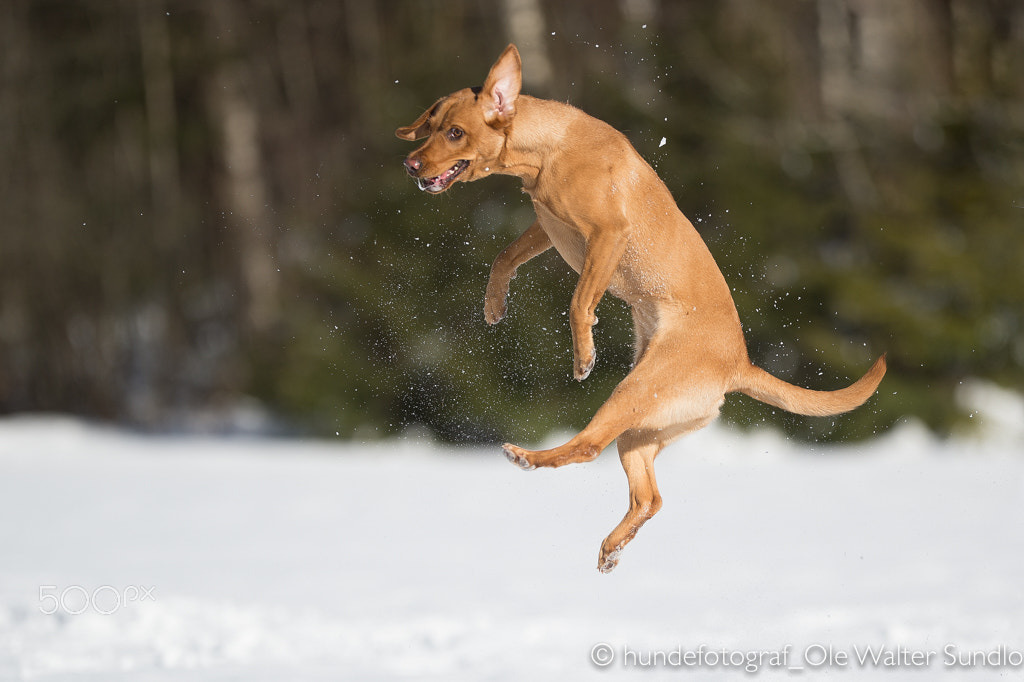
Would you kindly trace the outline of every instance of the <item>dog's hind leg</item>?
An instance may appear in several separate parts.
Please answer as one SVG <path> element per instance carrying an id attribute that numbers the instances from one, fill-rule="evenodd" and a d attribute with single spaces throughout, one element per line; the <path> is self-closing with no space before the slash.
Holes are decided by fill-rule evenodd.
<path id="1" fill-rule="evenodd" d="M 665 444 L 686 433 L 706 425 L 718 414 L 732 372 L 722 372 L 719 358 L 712 356 L 699 361 L 684 349 L 701 347 L 700 340 L 692 341 L 684 334 L 656 334 L 645 344 L 646 335 L 638 333 L 638 348 L 642 353 L 633 369 L 616 387 L 585 428 L 564 445 L 542 451 L 531 451 L 509 444 L 503 446 L 504 453 L 510 461 L 525 469 L 540 467 L 557 467 L 594 460 L 617 436 L 629 430 L 644 430 L 657 431 L 659 440 Z"/>
<path id="2" fill-rule="evenodd" d="M 631 429 L 667 429 L 681 423 L 688 424 L 712 411 L 696 376 L 680 376 L 679 368 L 673 366 L 683 356 L 657 351 L 657 343 L 653 342 L 633 369 L 616 387 L 585 428 L 565 444 L 548 450 L 532 451 L 509 444 L 503 446 L 504 453 L 510 461 L 525 469 L 540 467 L 560 467 L 568 464 L 592 461 L 619 435 Z M 712 409 L 717 415 L 717 405 Z"/>
<path id="3" fill-rule="evenodd" d="M 532 451 L 507 443 L 503 446 L 504 455 L 512 462 L 524 469 L 531 470 L 537 467 L 558 467 L 570 464 L 592 461 L 621 433 L 642 423 L 646 411 L 658 394 L 658 382 L 653 373 L 646 371 L 643 362 L 623 379 L 585 428 L 565 444 L 548 450 Z"/>
<path id="4" fill-rule="evenodd" d="M 603 573 L 608 573 L 617 565 L 619 556 L 625 545 L 631 541 L 642 525 L 656 514 L 662 505 L 662 499 L 657 487 L 653 461 L 663 446 L 654 431 L 631 431 L 619 435 L 617 442 L 620 460 L 628 478 L 630 502 L 628 510 L 622 520 L 604 541 L 599 554 L 598 569 Z"/>
<path id="5" fill-rule="evenodd" d="M 592 461 L 620 434 L 632 429 L 658 431 L 659 440 L 666 444 L 684 434 L 706 425 L 717 416 L 726 395 L 723 382 L 709 383 L 714 371 L 699 367 L 689 367 L 682 372 L 678 361 L 685 356 L 658 349 L 656 341 L 652 343 L 635 368 L 617 385 L 585 428 L 567 442 L 549 450 L 531 451 L 510 443 L 503 445 L 506 459 L 524 469 L 535 469 L 539 467 L 555 467 Z"/>
<path id="6" fill-rule="evenodd" d="M 608 573 L 616 567 L 622 550 L 635 536 L 642 525 L 656 514 L 662 508 L 662 499 L 657 487 L 653 462 L 664 447 L 683 436 L 707 426 L 719 413 L 716 405 L 711 411 L 689 422 L 659 429 L 630 430 L 620 435 L 617 440 L 619 455 L 628 479 L 630 499 L 630 507 L 622 520 L 603 542 L 599 556 L 598 569 L 603 573 Z"/>

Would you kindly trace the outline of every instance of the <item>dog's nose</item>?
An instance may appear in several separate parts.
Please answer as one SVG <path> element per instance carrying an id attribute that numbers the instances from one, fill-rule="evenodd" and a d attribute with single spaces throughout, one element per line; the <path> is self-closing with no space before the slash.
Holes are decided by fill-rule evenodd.
<path id="1" fill-rule="evenodd" d="M 422 164 L 418 159 L 411 157 L 407 157 L 403 163 L 409 175 L 415 176 L 416 172 L 421 168 Z"/>

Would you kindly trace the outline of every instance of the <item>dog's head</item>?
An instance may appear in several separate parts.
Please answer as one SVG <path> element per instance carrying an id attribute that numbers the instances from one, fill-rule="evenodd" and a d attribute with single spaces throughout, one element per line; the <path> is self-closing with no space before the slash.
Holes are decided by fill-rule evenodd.
<path id="1" fill-rule="evenodd" d="M 466 183 L 499 171 L 499 159 L 505 143 L 505 133 L 515 114 L 515 105 L 521 86 L 521 58 L 515 46 L 509 45 L 492 67 L 482 87 L 463 89 L 442 98 L 410 125 L 398 129 L 395 134 L 402 139 L 411 141 L 427 137 L 427 141 L 404 160 L 406 171 L 417 181 L 419 189 L 434 193 L 444 192 L 456 179 Z"/>

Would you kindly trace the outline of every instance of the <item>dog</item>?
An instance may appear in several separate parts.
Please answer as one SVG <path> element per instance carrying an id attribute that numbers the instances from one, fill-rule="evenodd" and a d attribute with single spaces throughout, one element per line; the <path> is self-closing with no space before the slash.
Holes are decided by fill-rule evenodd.
<path id="1" fill-rule="evenodd" d="M 427 140 L 404 159 L 404 167 L 423 191 L 440 194 L 457 182 L 470 182 L 495 174 L 518 176 L 536 211 L 536 221 L 494 259 L 486 289 L 483 315 L 488 324 L 497 324 L 506 313 L 509 287 L 520 266 L 552 246 L 579 276 L 569 309 L 575 379 L 582 381 L 590 374 L 597 359 L 592 334 L 597 305 L 607 290 L 630 305 L 635 331 L 635 354 L 632 368 L 582 431 L 560 447 L 535 452 L 507 443 L 502 449 L 508 459 L 522 468 L 555 467 L 594 460 L 614 439 L 629 482 L 629 509 L 601 545 L 597 567 L 603 574 L 615 569 L 624 548 L 662 505 L 654 473 L 654 459 L 667 444 L 710 423 L 718 415 L 727 393 L 739 392 L 791 413 L 816 416 L 837 415 L 858 407 L 874 394 L 886 371 L 885 354 L 853 385 L 834 391 L 809 390 L 784 382 L 751 363 L 732 294 L 710 251 L 658 176 L 620 131 L 568 104 L 521 95 L 521 58 L 515 46 L 510 44 L 492 66 L 482 87 L 462 89 L 440 99 L 410 125 L 396 129 L 396 136 L 406 141 Z"/>

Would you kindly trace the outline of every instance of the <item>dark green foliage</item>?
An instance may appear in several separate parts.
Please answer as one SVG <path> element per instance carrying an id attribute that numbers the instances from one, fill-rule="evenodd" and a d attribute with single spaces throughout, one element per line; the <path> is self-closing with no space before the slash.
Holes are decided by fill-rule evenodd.
<path id="1" fill-rule="evenodd" d="M 228 405 L 249 394 L 301 430 L 366 438 L 421 428 L 451 442 L 538 441 L 554 429 L 579 429 L 630 368 L 632 335 L 629 311 L 609 295 L 598 308 L 598 365 L 583 384 L 573 381 L 567 310 L 576 277 L 553 251 L 527 264 L 513 282 L 508 317 L 492 329 L 482 321 L 483 295 L 492 258 L 533 221 L 532 208 L 513 178 L 494 178 L 429 197 L 405 177 L 400 161 L 413 146 L 392 136 L 442 94 L 479 83 L 511 34 L 503 3 L 390 3 L 224 2 L 212 3 L 13 3 L 0 10 L 0 149 L 9 161 L 0 172 L 0 411 L 63 410 L 151 426 L 167 425 L 182 411 Z M 819 3 L 656 2 L 649 17 L 630 16 L 632 4 L 607 1 L 545 5 L 544 27 L 524 48 L 527 93 L 568 101 L 623 130 L 659 173 L 708 244 L 732 287 L 754 361 L 797 385 L 830 390 L 851 382 L 885 351 L 891 370 L 866 408 L 832 419 L 787 416 L 742 396 L 729 398 L 724 414 L 738 425 L 775 424 L 806 440 L 870 437 L 902 419 L 919 418 L 941 434 L 956 428 L 964 415 L 953 396 L 961 380 L 977 377 L 1024 389 L 1024 130 L 1019 7 L 959 1 L 886 5 L 896 35 L 908 39 L 897 69 L 872 66 L 852 42 L 837 59 L 834 44 L 852 40 Z M 924 7 L 952 6 L 960 28 L 951 42 L 930 29 Z M 529 78 L 540 49 L 555 67 L 543 83 Z M 950 74 L 935 70 L 947 56 L 955 66 Z"/>

